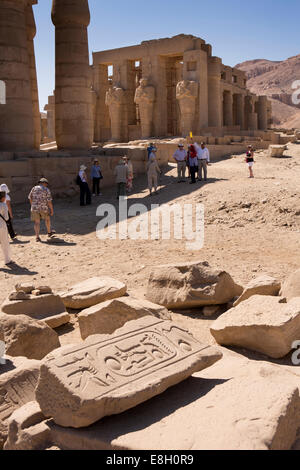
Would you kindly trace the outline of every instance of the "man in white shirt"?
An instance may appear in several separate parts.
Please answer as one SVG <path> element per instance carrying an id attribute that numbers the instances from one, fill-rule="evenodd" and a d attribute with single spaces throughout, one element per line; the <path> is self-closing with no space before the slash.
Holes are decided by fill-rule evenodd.
<path id="1" fill-rule="evenodd" d="M 187 153 L 185 149 L 183 144 L 179 144 L 178 146 L 178 150 L 174 153 L 173 157 L 177 163 L 178 175 L 178 183 L 183 182 L 185 182 L 186 167 Z"/>
<path id="2" fill-rule="evenodd" d="M 204 176 L 204 180 L 207 181 L 207 167 L 210 162 L 210 155 L 209 151 L 204 143 L 202 142 L 200 147 L 198 146 L 197 145 L 198 165 L 198 181 L 202 181 L 202 171 L 203 169 Z"/>

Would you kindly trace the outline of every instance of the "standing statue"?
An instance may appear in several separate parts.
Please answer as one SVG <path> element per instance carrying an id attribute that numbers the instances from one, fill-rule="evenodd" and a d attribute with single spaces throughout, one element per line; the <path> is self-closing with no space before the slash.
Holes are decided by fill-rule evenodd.
<path id="1" fill-rule="evenodd" d="M 195 118 L 196 100 L 198 96 L 198 83 L 194 81 L 183 80 L 178 83 L 176 89 L 176 97 L 179 102 L 180 109 L 181 115 L 181 127 L 182 135 L 186 136 L 192 131 L 194 123 Z"/>
<path id="2" fill-rule="evenodd" d="M 147 138 L 151 137 L 152 133 L 153 121 L 153 113 L 155 97 L 155 88 L 148 84 L 148 79 L 143 77 L 140 81 L 140 86 L 136 90 L 134 101 L 139 106 L 139 110 L 141 122 L 141 126 L 142 138 Z"/>
<path id="3" fill-rule="evenodd" d="M 105 103 L 107 107 L 108 105 L 111 124 L 111 128 L 112 140 L 116 142 L 121 142 L 122 128 L 122 106 L 124 102 L 124 91 L 121 87 L 117 86 L 111 86 L 106 94 Z"/>

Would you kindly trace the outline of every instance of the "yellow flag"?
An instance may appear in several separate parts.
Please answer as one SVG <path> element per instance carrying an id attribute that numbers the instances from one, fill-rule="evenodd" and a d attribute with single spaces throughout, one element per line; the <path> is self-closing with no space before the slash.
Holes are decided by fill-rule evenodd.
<path id="1" fill-rule="evenodd" d="M 190 132 L 190 138 L 193 138 L 193 134 L 194 133 Z"/>

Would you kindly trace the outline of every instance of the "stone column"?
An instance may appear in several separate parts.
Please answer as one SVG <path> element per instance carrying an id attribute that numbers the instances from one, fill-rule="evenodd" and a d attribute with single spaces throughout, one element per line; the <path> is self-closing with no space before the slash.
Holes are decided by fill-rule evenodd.
<path id="1" fill-rule="evenodd" d="M 240 94 L 237 94 L 236 97 L 236 124 L 240 126 L 241 130 L 243 130 L 245 126 L 244 117 L 244 95 Z"/>
<path id="2" fill-rule="evenodd" d="M 0 79 L 4 81 L 6 86 L 6 104 L 0 105 L 0 150 L 32 150 L 35 144 L 34 133 L 34 123 L 29 60 L 27 42 L 26 15 L 25 10 L 29 0 L 1 0 L 0 5 Z"/>
<path id="3" fill-rule="evenodd" d="M 185 137 L 189 136 L 189 133 L 194 130 L 195 115 L 196 107 L 196 101 L 198 97 L 199 90 L 198 83 L 194 81 L 183 80 L 177 84 L 176 91 L 176 97 L 179 102 L 181 116 L 181 128 L 182 136 Z"/>
<path id="4" fill-rule="evenodd" d="M 155 97 L 155 88 L 148 84 L 148 79 L 143 77 L 140 81 L 140 85 L 137 89 L 135 95 L 134 102 L 139 106 L 139 110 L 141 122 L 141 128 L 142 138 L 148 138 L 153 135 L 152 131 L 153 127 L 153 113 Z"/>
<path id="5" fill-rule="evenodd" d="M 268 128 L 268 101 L 266 96 L 259 96 L 258 103 L 258 129 L 261 130 L 267 130 Z"/>
<path id="6" fill-rule="evenodd" d="M 200 49 L 198 50 L 189 50 L 183 54 L 184 67 L 183 76 L 184 80 L 191 80 L 199 82 L 199 96 L 197 100 L 196 107 L 197 133 L 198 131 L 200 136 L 201 129 L 207 128 L 209 120 L 208 116 L 208 56 L 207 50 Z M 189 64 L 193 66 L 189 68 Z"/>
<path id="7" fill-rule="evenodd" d="M 35 57 L 34 42 L 34 38 L 36 34 L 36 26 L 33 12 L 32 5 L 28 5 L 26 8 L 26 17 L 27 39 L 27 43 L 29 58 L 30 75 L 31 83 L 31 91 L 33 111 L 34 127 L 34 145 L 36 149 L 40 149 L 41 139 L 41 122 L 39 106 L 39 101 L 37 79 L 36 64 Z"/>
<path id="8" fill-rule="evenodd" d="M 208 126 L 213 127 L 222 128 L 222 105 L 221 82 L 221 74 L 222 62 L 220 58 L 216 57 L 209 58 L 208 73 Z"/>
<path id="9" fill-rule="evenodd" d="M 167 93 L 166 80 L 167 76 L 166 71 L 167 71 L 166 58 L 158 55 L 151 55 L 142 57 L 142 73 L 143 77 L 147 77 L 155 89 L 155 100 L 153 114 L 153 129 L 152 133 L 157 137 L 162 136 L 166 136 L 168 127 Z"/>
<path id="10" fill-rule="evenodd" d="M 52 95 L 48 97 L 48 103 L 49 104 L 45 105 L 44 109 L 47 113 L 47 121 L 48 137 L 51 141 L 55 141 L 55 99 L 54 95 Z"/>
<path id="11" fill-rule="evenodd" d="M 55 95 L 56 141 L 59 149 L 88 149 L 92 146 L 93 134 L 92 98 L 91 85 L 92 77 L 89 62 L 87 27 L 90 21 L 90 16 L 88 0 L 53 0 L 52 11 L 52 20 L 55 27 L 56 55 L 56 82 Z"/>
<path id="12" fill-rule="evenodd" d="M 107 91 L 105 103 L 107 107 L 108 105 L 111 124 L 112 141 L 117 142 L 122 142 L 122 110 L 124 105 L 125 93 L 123 89 L 119 87 L 115 86 L 116 87 L 112 87 Z"/>
<path id="13" fill-rule="evenodd" d="M 250 113 L 248 117 L 249 126 L 249 130 L 257 130 L 258 128 L 258 117 L 257 113 Z"/>
<path id="14" fill-rule="evenodd" d="M 233 97 L 231 92 L 229 91 L 225 91 L 224 94 L 223 98 L 224 114 L 224 126 L 228 127 L 233 126 Z"/>

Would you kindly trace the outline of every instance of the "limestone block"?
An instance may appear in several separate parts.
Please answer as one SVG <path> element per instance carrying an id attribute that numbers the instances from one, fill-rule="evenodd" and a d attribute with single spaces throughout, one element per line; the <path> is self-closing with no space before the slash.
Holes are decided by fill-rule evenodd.
<path id="1" fill-rule="evenodd" d="M 299 269 L 288 277 L 284 283 L 281 290 L 280 295 L 286 298 L 289 300 L 296 297 L 300 297 L 300 269 Z"/>
<path id="2" fill-rule="evenodd" d="M 121 297 L 126 294 L 127 288 L 125 284 L 117 280 L 107 277 L 94 277 L 77 284 L 70 288 L 65 292 L 61 294 L 61 298 L 65 306 L 74 309 L 83 309 L 114 298 Z"/>
<path id="3" fill-rule="evenodd" d="M 6 353 L 12 356 L 23 356 L 29 359 L 41 359 L 47 355 L 50 352 L 60 346 L 58 335 L 48 325 L 43 322 L 39 322 L 24 315 L 8 315 L 1 313 L 0 316 L 0 330 L 3 334 L 6 347 Z"/>
<path id="4" fill-rule="evenodd" d="M 229 274 L 223 271 L 213 269 L 207 262 L 194 262 L 190 263 L 169 265 L 158 266 L 151 272 L 148 284 L 147 295 L 147 299 L 157 304 L 162 305 L 170 309 L 179 308 L 191 308 L 209 305 L 219 305 L 227 303 L 235 297 L 242 294 L 243 288 L 236 284 Z"/>
<path id="5" fill-rule="evenodd" d="M 106 416 L 121 413 L 163 392 L 170 387 L 184 380 L 194 373 L 213 364 L 223 356 L 216 348 L 202 345 L 188 332 L 168 321 L 159 320 L 152 317 L 145 317 L 141 319 L 129 322 L 123 327 L 112 335 L 99 335 L 91 336 L 82 344 L 62 348 L 47 356 L 41 365 L 39 382 L 36 391 L 36 398 L 44 415 L 53 418 L 56 423 L 62 426 L 78 428 L 88 426 Z"/>
<path id="6" fill-rule="evenodd" d="M 286 149 L 286 145 L 272 145 L 268 147 L 270 148 L 269 149 L 268 153 L 269 157 L 282 157 L 284 152 L 287 148 Z"/>
<path id="7" fill-rule="evenodd" d="M 234 307 L 235 307 L 245 300 L 246 300 L 252 296 L 256 295 L 273 296 L 277 296 L 281 288 L 281 283 L 276 279 L 267 275 L 263 275 L 253 280 L 245 287 L 244 291 L 237 301 L 234 303 Z M 299 294 L 300 297 L 300 291 Z"/>
<path id="8" fill-rule="evenodd" d="M 47 425 L 44 417 L 37 402 L 32 401 L 27 403 L 12 413 L 11 417 L 7 420 L 8 424 L 8 437 L 3 450 L 44 450 L 51 442 L 51 434 L 50 429 Z"/>
<path id="9" fill-rule="evenodd" d="M 37 384 L 39 373 L 39 361 L 29 360 L 21 357 L 13 358 L 6 356 L 6 365 L 0 365 L 0 449 L 1 449 L 7 437 L 8 425 L 7 420 L 15 410 L 30 401 L 34 400 L 35 396 L 35 388 Z"/>
<path id="10" fill-rule="evenodd" d="M 27 315 L 31 318 L 37 320 L 41 320 L 50 325 L 52 321 L 57 322 L 58 317 L 65 322 L 60 324 L 68 323 L 70 318 L 65 309 L 65 307 L 59 295 L 55 294 L 42 294 L 40 295 L 28 295 L 29 297 L 24 300 L 10 300 L 10 298 L 5 300 L 1 307 L 1 311 L 9 315 Z M 53 321 L 53 317 L 57 317 Z"/>
<path id="11" fill-rule="evenodd" d="M 300 339 L 300 298 L 293 299 L 288 303 L 283 303 L 282 298 L 269 296 L 258 296 L 256 295 L 238 305 L 238 306 L 226 312 L 214 322 L 210 330 L 212 335 L 219 344 L 226 346 L 234 346 L 241 347 L 260 352 L 272 358 L 281 358 L 287 355 L 292 349 L 293 342 Z"/>
<path id="12" fill-rule="evenodd" d="M 99 304 L 84 310 L 78 315 L 78 319 L 81 336 L 84 339 L 93 334 L 110 334 L 122 326 L 127 322 L 133 320 L 146 316 L 153 315 L 158 318 L 169 320 L 171 319 L 170 315 L 167 309 L 159 305 L 153 304 L 146 300 L 136 299 L 132 297 L 122 297 L 117 299 L 113 299 Z"/>
<path id="13" fill-rule="evenodd" d="M 32 292 L 35 288 L 35 286 L 30 283 L 20 283 L 16 285 L 15 288 L 17 292 L 21 291 L 25 293 L 26 294 L 31 294 Z"/>
<path id="14" fill-rule="evenodd" d="M 290 450 L 295 441 L 299 424 L 299 374 L 296 367 L 290 371 L 281 366 L 256 361 L 252 361 L 225 349 L 223 359 L 212 366 L 194 375 L 185 381 L 171 388 L 164 394 L 157 396 L 133 409 L 118 415 L 109 417 L 86 428 L 80 429 L 63 428 L 49 420 L 43 424 L 51 431 L 51 446 L 65 450 L 101 450 L 105 449 L 144 450 L 262 450 Z M 14 439 L 20 445 L 27 445 L 28 435 L 32 435 L 31 423 L 27 426 L 25 418 L 22 428 Z M 47 440 L 42 446 L 40 442 L 40 450 L 50 446 Z M 8 441 L 10 443 L 10 428 Z"/>

